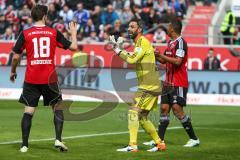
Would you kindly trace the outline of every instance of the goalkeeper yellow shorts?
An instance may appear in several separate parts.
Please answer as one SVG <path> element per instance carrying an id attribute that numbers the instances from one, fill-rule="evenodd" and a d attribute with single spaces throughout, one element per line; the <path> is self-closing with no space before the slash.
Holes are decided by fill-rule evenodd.
<path id="1" fill-rule="evenodd" d="M 138 90 L 135 94 L 134 101 L 132 105 L 134 107 L 135 107 L 139 108 L 143 110 L 147 110 L 149 111 L 153 109 L 157 108 L 158 97 L 159 96 L 155 94 L 155 95 L 148 91 L 144 90 Z"/>

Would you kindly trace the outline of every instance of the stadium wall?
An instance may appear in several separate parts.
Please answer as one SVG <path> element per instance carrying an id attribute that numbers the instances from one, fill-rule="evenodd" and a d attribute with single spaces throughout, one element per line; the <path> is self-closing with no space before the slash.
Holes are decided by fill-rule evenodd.
<path id="1" fill-rule="evenodd" d="M 202 70 L 203 68 L 204 61 L 207 56 L 208 51 L 210 47 L 214 48 L 216 56 L 221 60 L 221 66 L 222 70 L 227 71 L 236 71 L 240 69 L 240 58 L 233 56 L 234 53 L 240 55 L 240 47 L 236 46 L 212 45 L 213 46 L 203 45 L 189 45 L 188 60 L 188 70 Z M 106 44 L 102 43 L 96 44 L 83 44 L 83 50 L 88 57 L 86 66 L 93 68 L 101 67 L 104 68 L 129 68 L 130 66 L 126 63 L 122 61 L 119 57 L 113 55 Z M 61 49 L 56 49 L 56 55 L 55 64 L 59 66 L 71 66 L 72 64 L 71 60 L 74 54 L 73 52 Z M 13 42 L 8 42 L 0 41 L 0 64 L 5 65 L 9 62 L 9 55 L 11 50 L 13 46 Z M 166 46 L 165 44 L 157 46 L 163 53 Z M 132 51 L 131 50 L 132 48 L 129 44 L 128 50 Z"/>
<path id="2" fill-rule="evenodd" d="M 59 84 L 62 89 L 64 99 L 68 99 L 76 101 L 110 101 L 114 100 L 110 97 L 113 95 L 121 102 L 130 102 L 133 96 L 133 93 L 136 89 L 136 77 L 134 73 L 131 69 L 119 69 L 81 68 L 67 68 L 59 67 L 57 69 L 59 77 Z M 240 74 L 237 72 L 221 72 L 199 71 L 189 71 L 189 85 L 188 104 L 199 105 L 223 105 L 240 106 Z M 0 75 L 2 75 L 0 79 L 0 99 L 18 99 L 21 93 L 21 89 L 24 78 L 25 67 L 18 68 L 18 78 L 16 83 L 11 83 L 8 76 L 10 72 L 10 67 L 6 66 L 4 67 L 0 67 Z M 164 78 L 164 72 L 161 71 L 162 79 Z"/>

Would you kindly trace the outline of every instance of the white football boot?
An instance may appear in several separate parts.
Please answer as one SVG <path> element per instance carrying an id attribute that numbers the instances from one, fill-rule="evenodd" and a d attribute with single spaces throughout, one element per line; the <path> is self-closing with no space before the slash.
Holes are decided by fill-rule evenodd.
<path id="1" fill-rule="evenodd" d="M 200 144 L 200 140 L 199 139 L 195 140 L 191 139 L 183 146 L 186 147 L 194 147 L 199 145 Z"/>
<path id="2" fill-rule="evenodd" d="M 22 146 L 19 151 L 23 153 L 27 152 L 28 151 L 28 147 L 24 146 Z"/>
<path id="3" fill-rule="evenodd" d="M 131 146 L 129 145 L 123 148 L 117 149 L 118 152 L 138 152 L 138 147 L 136 146 Z"/>
<path id="4" fill-rule="evenodd" d="M 55 147 L 60 149 L 61 152 L 68 151 L 68 147 L 62 142 L 58 140 L 55 140 L 55 144 L 54 145 Z"/>

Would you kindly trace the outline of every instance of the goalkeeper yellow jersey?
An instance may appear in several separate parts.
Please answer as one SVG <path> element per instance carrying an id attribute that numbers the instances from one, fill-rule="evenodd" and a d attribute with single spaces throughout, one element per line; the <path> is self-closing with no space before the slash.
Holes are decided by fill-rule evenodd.
<path id="1" fill-rule="evenodd" d="M 130 64 L 134 64 L 135 65 L 136 73 L 138 81 L 138 89 L 142 90 L 141 89 L 157 93 L 161 92 L 160 81 L 160 76 L 156 66 L 155 56 L 154 53 L 154 49 L 150 42 L 143 36 L 141 36 L 137 41 L 134 47 L 134 51 L 133 53 L 129 53 L 126 51 L 121 51 L 119 56 L 124 60 Z"/>

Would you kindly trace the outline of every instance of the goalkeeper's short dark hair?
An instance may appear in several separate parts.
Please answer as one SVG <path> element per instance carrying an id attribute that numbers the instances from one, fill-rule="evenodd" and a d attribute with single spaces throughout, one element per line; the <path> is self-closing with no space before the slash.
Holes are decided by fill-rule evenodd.
<path id="1" fill-rule="evenodd" d="M 32 8 L 31 12 L 31 16 L 34 21 L 37 21 L 42 20 L 43 17 L 47 15 L 48 11 L 48 7 L 45 5 L 40 5 L 38 4 Z"/>
<path id="2" fill-rule="evenodd" d="M 182 22 L 179 20 L 171 20 L 170 24 L 171 24 L 175 32 L 180 35 L 182 30 Z"/>
<path id="3" fill-rule="evenodd" d="M 138 26 L 138 27 L 142 29 L 142 33 L 143 32 L 144 26 L 144 24 L 142 20 L 138 18 L 134 17 L 135 18 L 131 19 L 129 23 L 134 22 L 136 22 Z"/>

